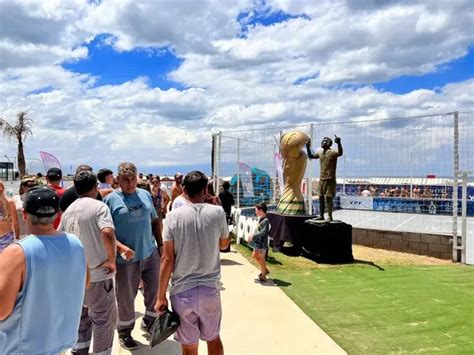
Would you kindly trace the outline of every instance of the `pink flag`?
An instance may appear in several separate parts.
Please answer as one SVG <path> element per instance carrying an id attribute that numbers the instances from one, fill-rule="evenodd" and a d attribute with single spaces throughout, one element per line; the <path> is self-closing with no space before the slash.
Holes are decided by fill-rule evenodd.
<path id="1" fill-rule="evenodd" d="M 59 161 L 55 156 L 51 154 L 46 152 L 40 151 L 40 156 L 46 171 L 53 167 L 61 169 L 61 165 Z"/>

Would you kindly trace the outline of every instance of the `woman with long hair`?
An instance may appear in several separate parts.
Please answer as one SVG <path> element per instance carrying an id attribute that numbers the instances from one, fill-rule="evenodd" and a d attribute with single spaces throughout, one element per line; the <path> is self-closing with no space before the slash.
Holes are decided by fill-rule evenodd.
<path id="1" fill-rule="evenodd" d="M 14 241 L 15 237 L 20 235 L 19 228 L 19 224 L 16 210 L 14 202 L 8 199 L 5 193 L 5 186 L 2 180 L 0 180 L 0 253 L 4 249 L 10 244 Z"/>
<path id="2" fill-rule="evenodd" d="M 26 177 L 21 181 L 19 189 L 19 195 L 15 195 L 13 199 L 18 218 L 19 226 L 19 235 L 17 235 L 17 239 L 21 239 L 27 235 L 28 233 L 26 221 L 22 218 L 23 214 L 23 204 L 26 191 L 27 192 L 33 187 L 37 186 L 36 180 L 32 177 Z"/>

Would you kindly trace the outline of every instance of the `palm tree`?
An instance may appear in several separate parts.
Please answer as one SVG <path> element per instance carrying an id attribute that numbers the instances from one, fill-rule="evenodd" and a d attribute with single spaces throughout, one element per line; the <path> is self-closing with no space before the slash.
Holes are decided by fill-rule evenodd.
<path id="1" fill-rule="evenodd" d="M 26 164 L 23 147 L 23 143 L 32 133 L 31 127 L 32 123 L 31 119 L 27 117 L 27 112 L 21 112 L 17 113 L 17 120 L 15 125 L 13 126 L 4 119 L 0 117 L 0 129 L 3 129 L 3 135 L 8 138 L 12 140 L 16 140 L 18 145 L 18 150 L 17 154 L 18 160 L 18 168 L 21 179 L 26 173 Z"/>

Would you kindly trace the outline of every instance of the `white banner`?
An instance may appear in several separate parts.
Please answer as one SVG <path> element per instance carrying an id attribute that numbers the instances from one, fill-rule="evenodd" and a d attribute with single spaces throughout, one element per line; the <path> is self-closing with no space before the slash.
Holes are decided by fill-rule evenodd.
<path id="1" fill-rule="evenodd" d="M 274 158 L 276 173 L 278 179 L 280 194 L 281 197 L 283 195 L 284 187 L 283 168 L 283 161 L 280 153 L 275 153 Z"/>
<path id="2" fill-rule="evenodd" d="M 373 210 L 373 197 L 351 196 L 342 196 L 340 197 L 341 207 L 343 209 L 350 209 L 369 210 Z"/>
<path id="3" fill-rule="evenodd" d="M 242 186 L 243 192 L 243 196 L 246 197 L 254 197 L 253 179 L 251 169 L 247 164 L 243 163 L 239 163 L 239 169 L 240 181 Z"/>

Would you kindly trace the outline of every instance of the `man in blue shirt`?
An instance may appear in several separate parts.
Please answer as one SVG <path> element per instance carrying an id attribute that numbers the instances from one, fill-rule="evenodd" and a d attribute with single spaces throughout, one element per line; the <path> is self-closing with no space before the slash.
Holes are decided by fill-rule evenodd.
<path id="1" fill-rule="evenodd" d="M 83 246 L 75 235 L 56 231 L 53 223 L 59 211 L 59 198 L 53 190 L 45 186 L 31 189 L 25 194 L 24 215 L 30 235 L 7 247 L 0 256 L 0 353 L 5 354 L 57 354 L 73 346 L 76 341 L 86 281 L 86 263 Z"/>
<path id="2" fill-rule="evenodd" d="M 141 324 L 142 329 L 148 334 L 157 315 L 154 310 L 154 305 L 156 301 L 160 258 L 162 243 L 158 217 L 154 208 L 151 195 L 145 190 L 137 188 L 137 170 L 135 164 L 126 161 L 118 166 L 118 177 L 120 189 L 108 194 L 104 201 L 110 209 L 115 227 L 118 253 L 117 258 L 116 283 L 116 290 L 119 320 L 118 325 L 119 340 L 122 347 L 129 350 L 137 349 L 138 345 L 131 335 L 135 322 L 135 313 L 134 304 L 140 281 L 143 280 L 144 300 L 146 311 Z"/>

